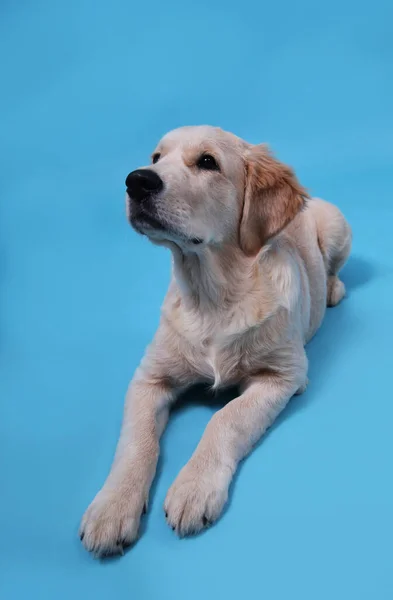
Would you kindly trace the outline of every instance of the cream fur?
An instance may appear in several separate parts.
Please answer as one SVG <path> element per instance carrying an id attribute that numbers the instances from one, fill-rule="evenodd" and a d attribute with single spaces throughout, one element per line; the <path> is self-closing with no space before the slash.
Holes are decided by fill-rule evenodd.
<path id="1" fill-rule="evenodd" d="M 157 215 L 170 226 L 169 231 L 158 231 L 142 223 L 134 223 L 132 201 L 127 197 L 127 212 L 134 226 L 155 243 L 170 247 L 173 257 L 173 277 L 163 306 L 160 326 L 127 392 L 123 425 L 112 469 L 105 484 L 85 513 L 80 531 L 84 546 L 99 555 L 117 553 L 137 539 L 141 515 L 146 508 L 159 454 L 159 440 L 168 418 L 170 406 L 181 389 L 200 381 L 209 382 L 215 387 L 238 383 L 242 393 L 214 415 L 192 457 L 180 473 L 167 494 L 165 508 L 168 523 L 181 536 L 197 532 L 218 518 L 227 499 L 230 483 L 238 464 L 249 452 L 294 394 L 303 392 L 307 384 L 307 359 L 304 347 L 320 326 L 327 305 L 333 306 L 343 298 L 345 289 L 337 274 L 349 255 L 351 240 L 350 228 L 337 207 L 318 199 L 309 200 L 304 210 L 298 210 L 303 192 L 292 172 L 269 155 L 264 147 L 254 147 L 231 134 L 209 127 L 177 129 L 163 138 L 156 150 L 161 158 L 152 167 L 164 181 L 165 188 L 156 201 Z M 252 219 L 266 219 L 251 233 L 258 249 L 254 256 L 239 240 L 239 226 L 253 228 Z M 196 157 L 207 151 L 218 159 L 221 172 L 200 172 L 195 166 Z M 248 168 L 255 149 L 265 154 L 257 172 Z M 252 202 L 247 211 L 261 208 L 263 216 L 244 219 L 246 202 Z M 190 241 L 197 237 L 204 241 L 196 246 Z M 270 217 L 268 206 L 277 213 Z M 298 204 L 289 206 L 293 196 Z M 282 214 L 278 210 L 282 201 Z"/>

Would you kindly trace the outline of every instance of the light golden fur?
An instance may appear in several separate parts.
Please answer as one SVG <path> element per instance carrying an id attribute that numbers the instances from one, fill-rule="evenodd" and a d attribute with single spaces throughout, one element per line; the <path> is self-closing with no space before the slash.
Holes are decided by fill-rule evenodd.
<path id="1" fill-rule="evenodd" d="M 80 530 L 84 546 L 99 555 L 115 553 L 136 540 L 141 516 L 146 507 L 159 453 L 159 440 L 168 418 L 170 407 L 180 390 L 199 381 L 209 382 L 215 387 L 238 383 L 241 394 L 214 415 L 192 457 L 181 471 L 165 498 L 165 510 L 168 523 L 180 536 L 196 532 L 218 519 L 227 499 L 230 483 L 238 464 L 249 452 L 294 394 L 304 391 L 307 384 L 307 359 L 304 347 L 320 326 L 327 305 L 335 305 L 343 298 L 345 289 L 337 274 L 349 255 L 351 240 L 350 228 L 338 208 L 321 200 L 310 199 L 291 169 L 274 158 L 265 146 L 253 146 L 229 133 L 209 126 L 177 129 L 164 137 L 155 151 L 161 157 L 152 167 L 164 182 L 164 190 L 155 198 L 157 215 L 169 228 L 158 230 L 134 218 L 132 201 L 127 197 L 127 211 L 133 225 L 154 242 L 170 248 L 173 256 L 173 277 L 163 306 L 160 326 L 128 390 L 122 429 L 112 469 L 105 484 L 85 513 Z M 204 152 L 214 155 L 221 171 L 201 171 L 195 164 Z"/>

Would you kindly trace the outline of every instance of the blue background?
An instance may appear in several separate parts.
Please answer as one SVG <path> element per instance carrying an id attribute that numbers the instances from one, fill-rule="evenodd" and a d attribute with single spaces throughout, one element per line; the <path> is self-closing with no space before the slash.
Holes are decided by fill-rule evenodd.
<path id="1" fill-rule="evenodd" d="M 232 598 L 381 600 L 393 597 L 392 371 L 393 301 L 393 72 L 392 3 L 344 1 L 220 1 L 134 3 L 128 0 L 2 1 L 0 7 L 1 94 L 0 273 L 0 594 L 4 599 L 103 598 L 171 599 Z M 354 229 L 353 255 L 343 274 L 349 299 L 328 314 L 322 329 L 309 347 L 311 383 L 306 395 L 293 400 L 277 425 L 243 465 L 232 489 L 230 506 L 215 528 L 196 538 L 179 541 L 165 524 L 162 508 L 165 492 L 193 451 L 215 407 L 198 401 L 176 412 L 165 435 L 159 475 L 141 541 L 122 560 L 96 561 L 83 550 L 77 536 L 79 519 L 106 476 L 118 436 L 125 388 L 155 330 L 170 271 L 170 255 L 134 234 L 124 218 L 124 178 L 130 170 L 144 164 L 160 135 L 177 125 L 215 123 L 253 142 L 268 141 L 283 160 L 292 164 L 310 191 L 340 205 Z"/>

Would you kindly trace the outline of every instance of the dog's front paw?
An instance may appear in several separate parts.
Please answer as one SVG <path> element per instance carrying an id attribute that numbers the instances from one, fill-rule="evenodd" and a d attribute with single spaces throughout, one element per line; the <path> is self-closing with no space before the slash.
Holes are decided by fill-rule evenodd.
<path id="1" fill-rule="evenodd" d="M 189 463 L 182 470 L 169 490 L 165 501 L 164 508 L 168 523 L 179 536 L 194 534 L 209 526 L 218 519 L 228 498 L 228 490 L 231 474 L 229 470 L 222 467 L 203 470 Z"/>
<path id="2" fill-rule="evenodd" d="M 145 512 L 147 499 L 136 490 L 124 489 L 108 489 L 104 487 L 97 495 L 84 514 L 79 530 L 80 538 L 85 548 L 100 557 L 123 553 L 124 548 L 134 543 L 137 539 L 141 515 Z"/>

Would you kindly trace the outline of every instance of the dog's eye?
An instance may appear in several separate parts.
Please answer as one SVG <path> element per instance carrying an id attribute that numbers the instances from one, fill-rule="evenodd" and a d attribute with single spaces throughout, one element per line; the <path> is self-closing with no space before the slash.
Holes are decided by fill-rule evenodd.
<path id="1" fill-rule="evenodd" d="M 155 153 L 152 157 L 152 162 L 153 164 L 157 163 L 160 158 L 160 153 Z"/>
<path id="2" fill-rule="evenodd" d="M 208 154 L 203 154 L 198 160 L 196 164 L 199 169 L 208 170 L 212 170 L 219 171 L 219 166 L 217 162 L 214 157 Z"/>

